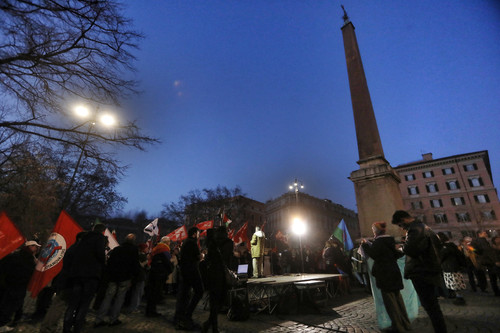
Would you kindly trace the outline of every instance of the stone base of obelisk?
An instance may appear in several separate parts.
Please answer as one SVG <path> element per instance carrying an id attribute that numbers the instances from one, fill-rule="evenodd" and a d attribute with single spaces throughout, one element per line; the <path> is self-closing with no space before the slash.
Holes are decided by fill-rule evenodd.
<path id="1" fill-rule="evenodd" d="M 358 162 L 360 169 L 352 172 L 350 178 L 354 185 L 358 212 L 358 216 L 360 227 L 361 237 L 373 237 L 371 226 L 374 222 L 384 221 L 387 222 L 387 233 L 394 236 L 398 239 L 404 234 L 399 227 L 392 225 L 391 221 L 394 210 L 404 209 L 403 202 L 399 187 L 400 179 L 398 175 L 387 162 L 384 157 L 380 156 Z"/>

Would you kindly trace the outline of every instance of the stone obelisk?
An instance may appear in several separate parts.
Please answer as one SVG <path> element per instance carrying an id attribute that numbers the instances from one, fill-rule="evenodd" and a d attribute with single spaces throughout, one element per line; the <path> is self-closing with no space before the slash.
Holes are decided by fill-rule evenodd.
<path id="1" fill-rule="evenodd" d="M 388 233 L 394 236 L 400 236 L 401 232 L 398 227 L 391 224 L 391 217 L 395 210 L 403 208 L 403 201 L 399 188 L 400 178 L 385 158 L 365 75 L 356 37 L 353 26 L 344 10 L 344 23 L 341 29 L 343 37 L 351 97 L 353 109 L 359 157 L 358 163 L 361 169 L 352 172 L 350 178 L 354 183 L 361 237 L 369 237 L 373 236 L 371 228 L 372 223 L 379 221 L 387 221 Z"/>

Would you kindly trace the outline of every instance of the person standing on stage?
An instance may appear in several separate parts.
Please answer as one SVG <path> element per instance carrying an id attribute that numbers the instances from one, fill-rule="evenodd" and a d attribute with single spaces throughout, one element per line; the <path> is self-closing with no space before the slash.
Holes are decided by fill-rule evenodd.
<path id="1" fill-rule="evenodd" d="M 252 237 L 251 242 L 251 250 L 253 270 L 253 278 L 258 278 L 263 277 L 263 260 L 265 244 L 265 235 L 259 226 L 255 226 L 255 232 Z"/>
<path id="2" fill-rule="evenodd" d="M 396 332 L 404 332 L 411 329 L 411 325 L 400 290 L 404 289 L 401 273 L 396 259 L 403 257 L 404 253 L 396 249 L 396 243 L 394 237 L 386 234 L 386 222 L 377 222 L 372 225 L 372 229 L 375 237 L 373 242 L 370 242 L 365 239 L 362 240 L 362 248 L 365 253 L 374 260 L 372 271 L 372 275 L 375 277 L 376 285 L 381 291 L 383 302 L 388 315 L 392 322 L 391 331 Z"/>
<path id="3" fill-rule="evenodd" d="M 393 214 L 392 223 L 407 231 L 406 232 L 406 239 L 403 250 L 406 255 L 406 262 L 404 276 L 407 279 L 411 279 L 420 301 L 431 320 L 435 332 L 446 333 L 447 329 L 443 315 L 435 291 L 435 287 L 440 286 L 442 278 L 442 272 L 439 254 L 441 246 L 441 242 L 435 233 L 427 226 L 423 223 L 410 216 L 408 212 L 402 210 L 398 210 Z"/>

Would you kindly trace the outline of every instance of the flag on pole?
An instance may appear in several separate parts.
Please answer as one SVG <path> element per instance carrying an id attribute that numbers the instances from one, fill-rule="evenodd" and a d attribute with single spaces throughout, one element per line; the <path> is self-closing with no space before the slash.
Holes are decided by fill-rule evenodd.
<path id="1" fill-rule="evenodd" d="M 206 230 L 210 229 L 214 227 L 214 221 L 212 220 L 208 221 L 206 221 L 196 224 L 196 228 L 198 228 L 200 230 Z M 201 237 L 201 234 L 200 235 Z"/>
<path id="2" fill-rule="evenodd" d="M 331 238 L 335 238 L 339 240 L 343 245 L 344 246 L 344 250 L 347 251 L 351 250 L 354 246 L 351 238 L 346 225 L 343 219 L 342 219 L 336 229 L 333 233 L 331 237 Z"/>
<path id="3" fill-rule="evenodd" d="M 279 230 L 278 230 L 275 236 L 276 239 L 281 241 L 285 243 L 289 243 L 287 241 L 287 237 Z"/>
<path id="4" fill-rule="evenodd" d="M 248 222 L 245 222 L 245 223 L 234 235 L 232 239 L 233 240 L 235 245 L 239 244 L 245 241 L 248 243 L 249 243 L 247 232 L 248 230 Z"/>
<path id="5" fill-rule="evenodd" d="M 207 230 L 204 230 L 200 232 L 199 237 L 201 238 L 202 237 L 206 237 L 207 235 Z"/>
<path id="6" fill-rule="evenodd" d="M 22 245 L 26 241 L 25 238 L 19 230 L 11 220 L 10 220 L 5 212 L 1 212 L 0 215 L 0 259 L 4 257 L 12 252 Z"/>
<path id="7" fill-rule="evenodd" d="M 229 239 L 233 239 L 235 230 L 233 229 L 229 229 L 228 232 L 228 237 Z"/>
<path id="8" fill-rule="evenodd" d="M 183 226 L 178 228 L 167 235 L 171 240 L 172 241 L 181 241 L 188 238 L 186 226 L 184 224 Z"/>
<path id="9" fill-rule="evenodd" d="M 31 291 L 31 297 L 35 298 L 42 289 L 61 271 L 62 267 L 64 254 L 69 247 L 75 243 L 77 234 L 84 230 L 63 210 L 61 213 L 47 242 L 41 251 L 31 280 L 28 286 L 28 290 Z"/>
<path id="10" fill-rule="evenodd" d="M 145 227 L 144 230 L 145 233 L 152 237 L 153 235 L 159 236 L 158 218 L 156 218 Z"/>
<path id="11" fill-rule="evenodd" d="M 233 221 L 228 218 L 228 217 L 224 212 L 223 217 L 223 223 L 224 223 L 226 227 L 230 226 L 228 225 Z"/>
<path id="12" fill-rule="evenodd" d="M 114 249 L 115 247 L 119 246 L 119 243 L 117 241 L 115 236 L 110 232 L 108 228 L 106 228 L 104 234 L 108 239 L 108 246 L 110 250 Z"/>

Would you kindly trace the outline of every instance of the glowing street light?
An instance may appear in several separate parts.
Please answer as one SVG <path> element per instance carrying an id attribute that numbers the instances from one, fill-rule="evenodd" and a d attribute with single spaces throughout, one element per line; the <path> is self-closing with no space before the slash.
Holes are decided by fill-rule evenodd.
<path id="1" fill-rule="evenodd" d="M 304 273 L 304 268 L 303 255 L 301 237 L 305 234 L 307 230 L 307 226 L 304 222 L 304 221 L 297 217 L 295 217 L 292 221 L 292 232 L 298 236 L 299 238 L 300 253 L 301 263 L 301 272 Z"/>
<path id="2" fill-rule="evenodd" d="M 296 198 L 296 202 L 298 203 L 298 196 L 299 190 L 304 188 L 304 187 L 303 183 L 298 181 L 296 177 L 292 185 L 289 185 L 289 189 L 292 190 L 294 190 Z"/>
<path id="3" fill-rule="evenodd" d="M 65 196 L 63 201 L 62 208 L 65 209 L 68 203 L 70 194 L 76 175 L 81 163 L 82 158 L 84 154 L 86 146 L 88 143 L 90 134 L 91 134 L 96 122 L 99 111 L 99 107 L 96 108 L 95 112 L 91 112 L 89 108 L 83 105 L 78 105 L 74 107 L 74 112 L 79 118 L 88 119 L 88 129 L 84 140 L 81 146 L 81 152 L 77 161 L 74 171 L 67 188 Z M 115 125 L 116 121 L 115 117 L 108 113 L 103 114 L 99 117 L 100 123 L 107 127 Z"/>

